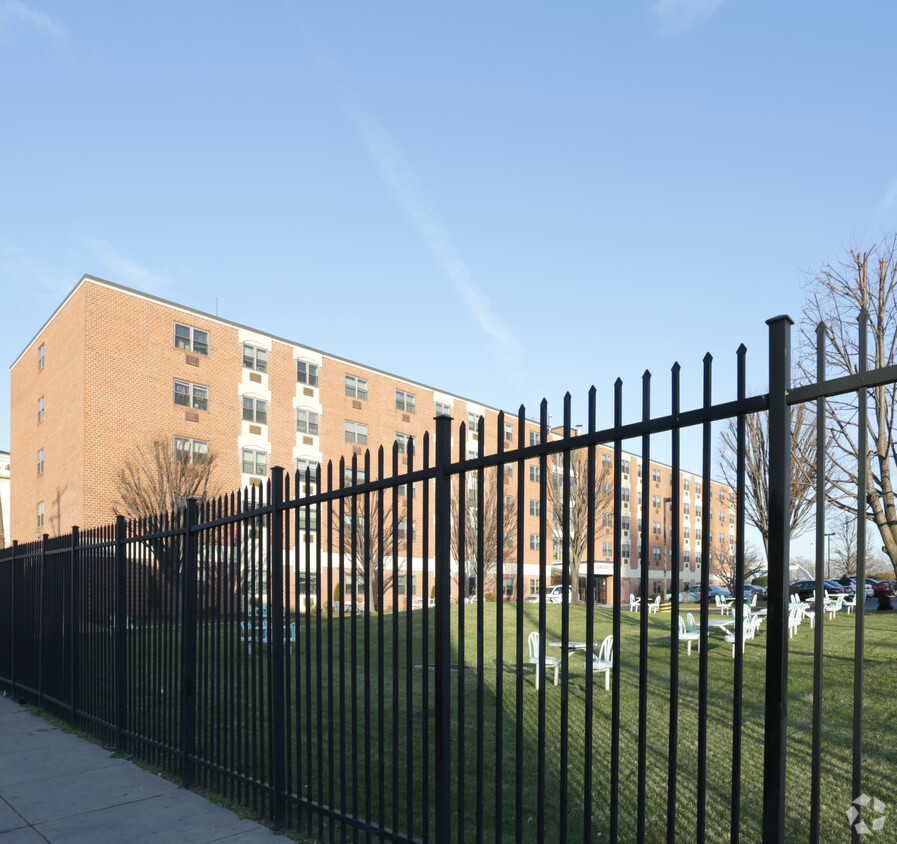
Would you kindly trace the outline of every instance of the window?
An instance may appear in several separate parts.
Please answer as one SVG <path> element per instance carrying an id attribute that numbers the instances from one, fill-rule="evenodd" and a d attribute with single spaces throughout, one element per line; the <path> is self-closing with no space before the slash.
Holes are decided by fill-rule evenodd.
<path id="1" fill-rule="evenodd" d="M 318 527 L 317 509 L 314 507 L 299 507 L 298 514 L 299 529 L 316 531 Z"/>
<path id="2" fill-rule="evenodd" d="M 267 404 L 265 401 L 244 396 L 242 400 L 242 416 L 243 420 L 257 423 L 258 424 L 267 424 Z"/>
<path id="3" fill-rule="evenodd" d="M 401 484 L 398 488 L 397 492 L 400 497 L 408 497 L 408 490 L 409 486 L 405 484 Z M 416 487 L 412 484 L 410 487 L 410 494 L 411 498 L 416 498 Z"/>
<path id="4" fill-rule="evenodd" d="M 696 528 L 695 533 L 695 538 L 697 542 L 700 542 L 702 538 L 702 533 L 701 528 Z"/>
<path id="5" fill-rule="evenodd" d="M 539 534 L 530 534 L 529 539 L 529 546 L 531 550 L 540 550 L 541 546 L 541 538 Z"/>
<path id="6" fill-rule="evenodd" d="M 175 347 L 190 352 L 197 354 L 208 355 L 209 345 L 209 336 L 208 332 L 188 326 L 175 323 Z"/>
<path id="7" fill-rule="evenodd" d="M 468 413 L 468 430 L 469 436 L 473 439 L 478 439 L 479 425 L 480 416 L 475 413 Z"/>
<path id="8" fill-rule="evenodd" d="M 630 556 L 630 544 L 626 543 L 621 545 L 621 554 L 622 558 L 628 559 Z"/>
<path id="9" fill-rule="evenodd" d="M 451 406 L 452 405 L 440 402 L 435 402 L 435 416 L 451 416 Z"/>
<path id="10" fill-rule="evenodd" d="M 208 388 L 188 382 L 176 380 L 174 382 L 174 403 L 195 409 L 202 410 L 208 410 Z"/>
<path id="11" fill-rule="evenodd" d="M 708 536 L 708 543 L 712 543 L 713 539 L 713 533 L 712 531 L 708 531 L 707 538 Z"/>
<path id="12" fill-rule="evenodd" d="M 688 478 L 685 478 L 683 482 L 684 491 L 688 492 L 690 488 L 690 482 Z"/>
<path id="13" fill-rule="evenodd" d="M 661 471 L 658 469 L 652 469 L 652 477 L 653 481 L 659 483 L 661 479 Z"/>
<path id="14" fill-rule="evenodd" d="M 734 525 L 735 521 L 735 514 L 734 512 L 730 512 L 729 517 L 729 521 L 730 525 Z"/>
<path id="15" fill-rule="evenodd" d="M 467 458 L 470 460 L 476 459 L 478 456 L 476 449 L 471 449 L 473 450 L 468 450 L 467 454 Z"/>
<path id="16" fill-rule="evenodd" d="M 313 492 L 317 484 L 317 480 L 320 464 L 314 460 L 303 458 L 296 459 L 296 469 L 299 476 L 298 479 L 299 483 L 305 484 L 307 478 L 309 483 L 308 487 L 305 491 L 309 494 Z"/>
<path id="17" fill-rule="evenodd" d="M 42 395 L 38 400 L 38 404 L 37 419 L 38 423 L 42 422 L 44 418 L 45 404 L 45 399 Z"/>
<path id="18" fill-rule="evenodd" d="M 351 466 L 345 466 L 344 469 L 343 476 L 344 486 L 351 486 L 357 484 L 362 484 L 366 482 L 366 473 L 364 469 L 358 468 L 355 470 L 353 479 L 353 470 Z"/>
<path id="19" fill-rule="evenodd" d="M 403 433 L 396 433 L 395 438 L 397 449 L 399 454 L 407 454 L 409 451 L 409 445 L 411 440 L 411 436 Z"/>
<path id="20" fill-rule="evenodd" d="M 655 563 L 659 563 L 661 559 L 661 549 L 656 547 L 652 549 L 652 558 Z"/>
<path id="21" fill-rule="evenodd" d="M 297 382 L 306 384 L 309 386 L 318 386 L 318 366 L 301 360 L 297 360 Z"/>
<path id="22" fill-rule="evenodd" d="M 509 442 L 513 442 L 513 428 L 512 424 L 506 422 L 504 425 L 504 437 L 505 441 Z"/>
<path id="23" fill-rule="evenodd" d="M 638 533 L 641 533 L 642 529 L 642 520 L 640 516 L 637 521 L 637 529 Z"/>
<path id="24" fill-rule="evenodd" d="M 368 426 L 365 424 L 352 422 L 347 420 L 345 423 L 345 442 L 356 443 L 360 445 L 367 445 L 368 439 Z"/>
<path id="25" fill-rule="evenodd" d="M 602 454 L 602 469 L 606 470 L 610 470 L 613 464 L 613 459 L 611 455 L 607 454 Z"/>
<path id="26" fill-rule="evenodd" d="M 267 350 L 247 344 L 243 344 L 243 367 L 263 373 L 267 373 Z"/>
<path id="27" fill-rule="evenodd" d="M 510 495 L 504 495 L 504 507 L 506 511 L 510 511 L 510 510 L 514 505 L 514 497 Z"/>
<path id="28" fill-rule="evenodd" d="M 410 579 L 410 592 L 407 591 L 408 579 L 406 575 L 397 575 L 396 581 L 397 589 L 399 594 L 412 595 L 414 594 L 416 583 L 416 576 L 412 575 Z"/>
<path id="29" fill-rule="evenodd" d="M 315 436 L 319 435 L 320 429 L 320 418 L 318 412 L 297 409 L 296 414 L 296 418 L 297 432 Z"/>
<path id="30" fill-rule="evenodd" d="M 701 504 L 698 500 L 696 503 L 695 512 L 696 518 L 700 518 L 702 514 L 702 506 Z"/>
<path id="31" fill-rule="evenodd" d="M 640 464 L 637 464 L 637 470 L 638 478 L 641 479 L 642 475 L 642 464 L 638 463 Z"/>
<path id="32" fill-rule="evenodd" d="M 696 495 L 700 496 L 702 492 L 702 485 L 700 481 L 696 481 Z"/>
<path id="33" fill-rule="evenodd" d="M 725 499 L 725 493 L 724 489 L 719 489 L 718 495 L 720 503 L 721 501 L 722 503 Z"/>
<path id="34" fill-rule="evenodd" d="M 724 521 L 725 515 L 723 511 L 721 509 L 719 512 L 719 520 L 722 524 Z"/>
<path id="35" fill-rule="evenodd" d="M 652 497 L 652 504 L 654 508 L 659 509 L 661 505 L 660 497 L 656 495 Z"/>
<path id="36" fill-rule="evenodd" d="M 622 526 L 622 530 L 630 530 L 630 515 L 623 515 L 621 518 Z"/>
<path id="37" fill-rule="evenodd" d="M 396 390 L 396 409 L 408 413 L 415 413 L 415 395 L 400 390 Z"/>
<path id="38" fill-rule="evenodd" d="M 267 453 L 251 449 L 243 449 L 242 454 L 242 470 L 243 474 L 261 475 L 263 476 L 267 474 Z"/>
<path id="39" fill-rule="evenodd" d="M 345 395 L 351 397 L 361 400 L 368 400 L 368 382 L 366 380 L 349 375 L 345 375 Z"/>
<path id="40" fill-rule="evenodd" d="M 208 442 L 179 437 L 174 437 L 175 455 L 178 460 L 200 463 L 205 461 L 208 456 Z"/>
<path id="41" fill-rule="evenodd" d="M 506 599 L 513 597 L 514 591 L 514 585 L 515 581 L 514 576 L 503 576 L 503 594 Z"/>
<path id="42" fill-rule="evenodd" d="M 38 351 L 38 369 L 39 371 L 43 369 L 45 364 L 45 344 L 40 344 Z"/>
<path id="43" fill-rule="evenodd" d="M 621 487 L 621 500 L 625 503 L 629 503 L 630 499 L 630 491 L 628 487 Z"/>
<path id="44" fill-rule="evenodd" d="M 539 516 L 541 512 L 541 502 L 537 500 L 529 500 L 529 512 L 531 516 Z"/>
<path id="45" fill-rule="evenodd" d="M 44 502 L 42 501 L 37 503 L 37 527 L 43 527 L 44 523 Z"/>
<path id="46" fill-rule="evenodd" d="M 535 482 L 539 482 L 541 477 L 540 472 L 540 466 L 529 466 L 529 477 L 530 481 Z"/>
<path id="47" fill-rule="evenodd" d="M 613 552 L 613 546 L 611 542 L 603 542 L 602 548 L 602 552 L 603 556 L 612 556 Z"/>
<path id="48" fill-rule="evenodd" d="M 537 445 L 541 443 L 541 437 L 540 433 L 533 431 L 529 431 L 529 442 L 530 446 Z"/>
<path id="49" fill-rule="evenodd" d="M 629 474 L 630 463 L 628 459 L 622 459 L 621 463 L 622 474 Z"/>
<path id="50" fill-rule="evenodd" d="M 642 504 L 642 491 L 640 487 L 637 492 L 637 503 L 640 508 Z"/>
<path id="51" fill-rule="evenodd" d="M 397 525 L 397 538 L 401 541 L 406 541 L 408 537 L 408 524 L 407 520 L 400 520 Z M 410 524 L 410 538 L 413 542 L 416 537 L 416 524 L 413 520 Z"/>
<path id="52" fill-rule="evenodd" d="M 39 475 L 43 474 L 44 468 L 44 449 L 39 449 L 37 453 L 37 474 Z"/>
<path id="53" fill-rule="evenodd" d="M 689 526 L 686 525 L 683 529 L 683 536 L 686 541 L 690 540 L 689 539 L 690 534 L 690 530 Z"/>
<path id="54" fill-rule="evenodd" d="M 690 511 L 690 504 L 687 500 L 683 504 L 683 514 L 685 515 L 689 515 Z"/>
<path id="55" fill-rule="evenodd" d="M 653 534 L 657 535 L 661 535 L 661 525 L 659 521 L 654 521 L 652 526 Z"/>

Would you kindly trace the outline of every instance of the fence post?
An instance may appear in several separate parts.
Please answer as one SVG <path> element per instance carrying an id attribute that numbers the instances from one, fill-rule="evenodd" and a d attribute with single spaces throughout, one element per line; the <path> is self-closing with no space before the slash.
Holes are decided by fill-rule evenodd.
<path id="1" fill-rule="evenodd" d="M 78 526 L 73 526 L 71 533 L 70 590 L 71 611 L 69 615 L 69 639 L 71 651 L 69 700 L 71 707 L 71 725 L 76 725 L 76 719 L 79 706 L 80 666 L 80 606 L 79 579 L 80 575 L 79 556 L 80 531 Z"/>
<path id="2" fill-rule="evenodd" d="M 184 788 L 191 788 L 194 775 L 196 690 L 196 602 L 197 556 L 195 527 L 198 521 L 198 498 L 192 497 L 187 499 L 184 514 L 184 530 L 181 602 L 182 606 L 181 698 L 181 727 L 182 783 Z"/>
<path id="3" fill-rule="evenodd" d="M 44 532 L 41 538 L 38 592 L 37 621 L 38 648 L 37 671 L 37 693 L 38 697 L 37 704 L 42 710 L 44 706 L 43 697 L 44 651 L 44 631 L 43 627 L 44 611 L 44 588 L 47 544 L 50 536 Z"/>
<path id="4" fill-rule="evenodd" d="M 788 655 L 787 616 L 789 593 L 791 438 L 790 413 L 786 398 L 790 387 L 790 331 L 793 321 L 786 315 L 767 320 L 769 328 L 769 454 L 768 477 L 769 492 L 768 591 L 768 639 L 766 669 L 766 683 L 762 844 L 773 844 L 784 840 L 786 750 L 787 702 L 787 659 Z"/>
<path id="5" fill-rule="evenodd" d="M 436 593 L 434 643 L 435 651 L 435 838 L 437 844 L 448 844 L 451 838 L 450 801 L 451 797 L 450 672 L 451 540 L 451 481 L 448 469 L 451 461 L 451 416 L 436 416 L 435 451 L 435 494 L 434 498 L 435 520 L 435 573 L 434 582 Z M 463 594 L 459 592 L 459 600 L 463 600 Z"/>
<path id="6" fill-rule="evenodd" d="M 125 517 L 118 515 L 115 522 L 115 599 L 114 614 L 112 618 L 115 650 L 116 714 L 116 746 L 118 751 L 124 751 L 124 732 L 126 727 L 127 709 L 127 660 L 126 621 L 127 617 L 126 596 L 126 557 L 125 546 L 126 524 Z"/>
<path id="7" fill-rule="evenodd" d="M 284 608 L 283 563 L 284 540 L 281 505 L 283 501 L 284 483 L 284 469 L 280 466 L 271 468 L 270 524 L 271 550 L 268 561 L 271 602 L 269 606 L 269 645 L 271 680 L 270 711 L 272 786 L 273 784 L 272 820 L 277 827 L 283 826 L 285 815 L 285 735 L 284 630 L 283 618 Z"/>
<path id="8" fill-rule="evenodd" d="M 11 565 L 12 569 L 11 582 L 11 607 L 10 611 L 11 615 L 11 674 L 11 693 L 14 700 L 17 699 L 16 692 L 16 662 L 17 640 L 21 640 L 17 626 L 17 612 L 16 567 L 16 553 L 18 545 L 18 540 L 14 540 L 12 544 Z"/>

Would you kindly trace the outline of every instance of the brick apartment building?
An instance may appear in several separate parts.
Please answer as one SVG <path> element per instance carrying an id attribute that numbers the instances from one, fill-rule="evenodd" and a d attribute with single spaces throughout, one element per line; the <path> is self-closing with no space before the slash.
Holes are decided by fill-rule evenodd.
<path id="1" fill-rule="evenodd" d="M 383 445 L 387 454 L 411 437 L 420 442 L 442 412 L 468 424 L 468 454 L 476 454 L 476 419 L 484 415 L 488 432 L 495 432 L 498 409 L 100 279 L 85 275 L 11 366 L 11 537 L 21 542 L 65 532 L 75 525 L 85 529 L 112 521 L 118 473 L 124 461 L 158 437 L 169 438 L 185 457 L 216 453 L 214 484 L 222 493 L 260 484 L 274 465 L 293 470 L 360 456 Z M 681 476 L 681 576 L 684 587 L 700 578 L 701 541 L 726 554 L 734 540 L 734 503 L 730 488 L 712 482 L 713 510 L 701 519 L 701 477 L 683 472 Z M 624 471 L 623 597 L 638 591 L 641 458 L 624 454 Z M 526 480 L 533 493 L 518 504 L 526 519 L 525 584 L 516 584 L 513 574 L 503 574 L 501 587 L 506 595 L 528 594 L 537 586 L 540 538 L 538 477 L 530 468 Z M 651 462 L 651 591 L 660 592 L 667 504 L 673 479 L 670 467 Z M 599 600 L 610 600 L 612 519 L 599 521 L 596 552 Z M 430 557 L 418 545 L 408 594 L 421 597 L 418 576 Z M 518 441 L 517 418 L 508 415 L 504 432 L 510 447 Z M 539 424 L 528 420 L 526 436 L 538 436 Z M 599 448 L 599 461 L 610 462 L 611 451 Z"/>

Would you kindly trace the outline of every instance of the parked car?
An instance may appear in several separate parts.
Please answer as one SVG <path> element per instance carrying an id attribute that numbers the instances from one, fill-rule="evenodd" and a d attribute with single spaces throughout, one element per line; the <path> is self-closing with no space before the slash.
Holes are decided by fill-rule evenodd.
<path id="1" fill-rule="evenodd" d="M 897 594 L 897 580 L 889 580 L 884 582 L 887 587 L 888 594 L 893 595 Z"/>
<path id="2" fill-rule="evenodd" d="M 746 601 L 750 600 L 755 594 L 758 596 L 758 600 L 767 600 L 767 590 L 763 587 L 749 584 L 744 586 L 744 590 L 743 594 Z"/>
<path id="3" fill-rule="evenodd" d="M 725 588 L 711 583 L 708 588 L 708 594 L 712 600 L 717 594 L 728 599 L 732 597 L 731 592 Z M 699 584 L 686 591 L 687 600 L 694 602 L 700 602 L 701 588 Z"/>
<path id="4" fill-rule="evenodd" d="M 871 583 L 867 578 L 865 586 L 865 597 L 867 598 L 874 597 L 875 592 Z M 850 585 L 847 590 L 855 594 L 857 591 L 857 578 L 850 578 Z M 840 579 L 838 582 L 843 583 Z"/>
<path id="5" fill-rule="evenodd" d="M 887 582 L 870 578 L 866 578 L 866 582 L 867 586 L 871 586 L 873 590 L 873 596 L 876 597 L 888 594 L 889 591 Z"/>
<path id="6" fill-rule="evenodd" d="M 547 589 L 545 593 L 546 597 L 546 603 L 551 603 L 560 604 L 563 600 L 563 585 L 556 585 Z M 524 600 L 527 602 L 539 602 L 539 592 L 528 596 Z M 568 587 L 568 600 L 572 602 L 572 587 Z"/>
<path id="7" fill-rule="evenodd" d="M 815 594 L 816 584 L 816 580 L 805 580 L 792 583 L 789 588 L 789 593 L 792 595 L 797 594 L 800 600 L 808 600 Z M 849 589 L 838 582 L 834 580 L 824 580 L 823 585 L 827 594 L 845 594 L 849 593 Z"/>

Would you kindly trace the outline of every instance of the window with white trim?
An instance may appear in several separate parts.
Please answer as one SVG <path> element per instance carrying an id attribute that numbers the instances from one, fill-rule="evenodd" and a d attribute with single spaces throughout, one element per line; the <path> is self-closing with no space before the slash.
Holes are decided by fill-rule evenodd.
<path id="1" fill-rule="evenodd" d="M 508 442 L 513 442 L 513 424 L 505 422 L 504 425 L 504 440 Z"/>
<path id="2" fill-rule="evenodd" d="M 539 534 L 530 534 L 529 539 L 529 546 L 531 550 L 540 550 L 541 546 L 541 539 Z"/>
<path id="3" fill-rule="evenodd" d="M 344 435 L 346 442 L 355 443 L 361 445 L 367 445 L 368 441 L 368 425 L 347 420 L 345 420 Z"/>
<path id="4" fill-rule="evenodd" d="M 296 427 L 298 432 L 313 436 L 319 435 L 320 429 L 320 418 L 317 412 L 301 409 L 296 410 Z"/>
<path id="5" fill-rule="evenodd" d="M 344 486 L 348 487 L 357 484 L 364 484 L 366 481 L 366 471 L 360 467 L 356 469 L 353 476 L 353 470 L 351 466 L 345 466 L 343 474 Z"/>
<path id="6" fill-rule="evenodd" d="M 196 410 L 208 410 L 209 394 L 208 388 L 204 386 L 184 381 L 174 380 L 174 404 L 189 407 Z"/>
<path id="7" fill-rule="evenodd" d="M 254 346 L 250 344 L 243 344 L 243 367 L 263 373 L 267 373 L 267 350 L 263 348 Z"/>
<path id="8" fill-rule="evenodd" d="M 242 449 L 242 472 L 246 474 L 263 476 L 267 475 L 267 452 L 251 449 Z"/>
<path id="9" fill-rule="evenodd" d="M 445 416 L 451 415 L 451 406 L 452 405 L 436 401 L 435 404 L 435 416 L 447 415 Z"/>
<path id="10" fill-rule="evenodd" d="M 45 344 L 40 344 L 38 351 L 38 369 L 39 371 L 43 369 L 45 365 Z"/>
<path id="11" fill-rule="evenodd" d="M 37 503 L 37 527 L 43 527 L 44 523 L 44 502 L 42 501 Z"/>
<path id="12" fill-rule="evenodd" d="M 395 391 L 396 399 L 396 409 L 408 413 L 415 413 L 416 402 L 415 395 L 398 389 Z"/>
<path id="13" fill-rule="evenodd" d="M 530 446 L 537 445 L 541 443 L 541 434 L 534 431 L 529 431 L 529 442 Z"/>
<path id="14" fill-rule="evenodd" d="M 267 424 L 267 404 L 265 400 L 257 399 L 247 396 L 242 397 L 242 417 L 244 421 L 254 422 L 258 424 Z"/>
<path id="15" fill-rule="evenodd" d="M 43 421 L 45 413 L 45 397 L 41 396 L 38 400 L 37 420 L 39 424 Z"/>
<path id="16" fill-rule="evenodd" d="M 654 482 L 660 482 L 661 478 L 661 471 L 658 469 L 652 469 L 652 478 Z"/>
<path id="17" fill-rule="evenodd" d="M 368 381 L 351 375 L 345 375 L 345 395 L 354 398 L 361 400 L 368 400 Z"/>
<path id="18" fill-rule="evenodd" d="M 296 461 L 296 470 L 298 474 L 298 479 L 300 483 L 305 484 L 307 479 L 310 485 L 310 491 L 316 487 L 318 474 L 320 466 L 318 461 L 305 458 L 298 458 Z"/>
<path id="19" fill-rule="evenodd" d="M 398 454 L 407 454 L 408 452 L 411 436 L 407 434 L 397 432 L 395 435 L 395 440 L 397 447 Z"/>
<path id="20" fill-rule="evenodd" d="M 529 466 L 529 477 L 530 481 L 535 482 L 539 482 L 541 475 L 539 466 Z"/>
<path id="21" fill-rule="evenodd" d="M 529 500 L 529 514 L 532 516 L 539 516 L 541 512 L 541 502 L 538 500 Z"/>
<path id="22" fill-rule="evenodd" d="M 44 449 L 42 448 L 37 451 L 37 474 L 42 475 L 44 471 Z"/>
<path id="23" fill-rule="evenodd" d="M 297 360 L 297 382 L 306 384 L 309 386 L 318 386 L 319 381 L 318 374 L 318 366 L 314 364 L 301 360 Z"/>
<path id="24" fill-rule="evenodd" d="M 174 436 L 175 457 L 179 460 L 191 463 L 197 463 L 204 462 L 208 457 L 209 449 L 208 442 L 194 439 Z"/>
<path id="25" fill-rule="evenodd" d="M 209 347 L 209 336 L 208 332 L 186 325 L 175 323 L 175 347 L 195 354 L 208 355 Z"/>
<path id="26" fill-rule="evenodd" d="M 612 542 L 603 542 L 602 547 L 602 555 L 606 557 L 612 556 L 613 552 L 613 546 Z"/>

